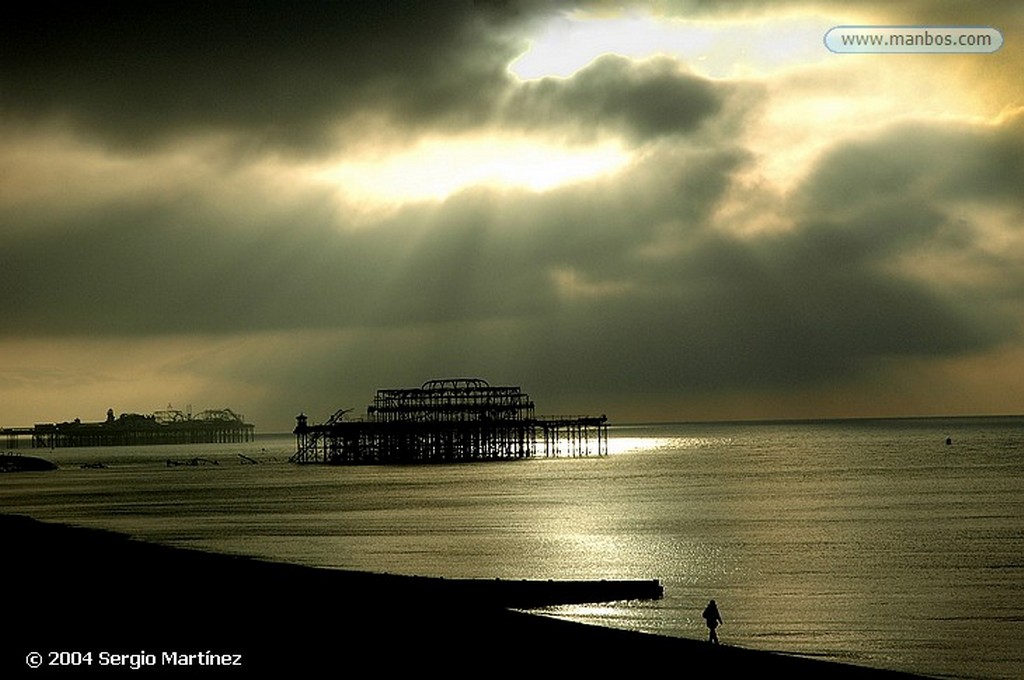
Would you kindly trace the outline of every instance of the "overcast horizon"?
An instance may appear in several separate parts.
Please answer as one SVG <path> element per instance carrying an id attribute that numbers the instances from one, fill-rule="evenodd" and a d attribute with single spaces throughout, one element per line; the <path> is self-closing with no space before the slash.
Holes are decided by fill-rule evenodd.
<path id="1" fill-rule="evenodd" d="M 459 2 L 147 3 L 6 6 L 0 44 L 0 286 L 5 321 L 0 330 L 0 427 L 69 420 L 102 421 L 107 412 L 232 408 L 265 432 L 289 432 L 300 411 L 319 422 L 341 407 L 363 413 L 378 388 L 413 387 L 434 378 L 476 377 L 529 392 L 541 414 L 607 413 L 611 423 L 1024 414 L 1024 96 L 1021 3 L 739 1 L 561 2 Z M 829 28 L 841 26 L 993 26 L 1006 42 L 992 54 L 834 54 L 822 42 Z"/>

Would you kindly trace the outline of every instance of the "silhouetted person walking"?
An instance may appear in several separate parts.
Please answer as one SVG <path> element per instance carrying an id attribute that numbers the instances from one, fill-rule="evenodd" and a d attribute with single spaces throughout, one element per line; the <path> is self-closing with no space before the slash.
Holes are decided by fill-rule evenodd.
<path id="1" fill-rule="evenodd" d="M 716 604 L 715 600 L 711 600 L 704 610 L 701 616 L 705 619 L 709 632 L 709 643 L 720 644 L 716 630 L 717 626 L 723 623 L 722 619 Z"/>

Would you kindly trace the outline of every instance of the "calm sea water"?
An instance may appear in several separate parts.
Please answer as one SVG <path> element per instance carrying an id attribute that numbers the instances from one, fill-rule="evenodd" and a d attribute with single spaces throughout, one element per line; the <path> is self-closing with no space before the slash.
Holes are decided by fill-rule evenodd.
<path id="1" fill-rule="evenodd" d="M 62 467 L 56 472 L 0 475 L 0 511 L 114 530 L 164 543 L 325 567 L 452 577 L 566 579 L 660 579 L 667 593 L 662 601 L 551 608 L 546 613 L 587 622 L 689 638 L 706 636 L 700 613 L 709 598 L 717 599 L 725 622 L 719 633 L 728 644 L 956 678 L 1024 678 L 1024 417 L 784 423 L 662 425 L 613 427 L 608 457 L 439 466 L 328 468 L 287 464 L 294 447 L 291 437 L 262 437 L 255 444 L 177 447 L 62 449 L 39 452 Z M 197 457 L 219 463 L 170 468 L 165 460 Z M 261 462 L 242 466 L 240 452 Z M 107 464 L 104 469 L 82 469 L 93 461 Z"/>

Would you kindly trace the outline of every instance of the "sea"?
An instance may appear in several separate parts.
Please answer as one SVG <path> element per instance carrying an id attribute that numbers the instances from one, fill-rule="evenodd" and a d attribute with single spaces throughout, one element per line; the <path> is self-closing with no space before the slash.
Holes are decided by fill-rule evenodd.
<path id="1" fill-rule="evenodd" d="M 58 463 L 57 471 L 0 475 L 0 512 L 115 531 L 158 543 L 327 568 L 455 578 L 548 579 L 658 579 L 665 588 L 664 599 L 545 608 L 538 613 L 592 624 L 694 639 L 707 637 L 700 611 L 714 598 L 725 621 L 718 633 L 724 644 L 945 678 L 1024 678 L 1024 416 L 779 422 L 624 425 L 610 427 L 609 455 L 438 465 L 328 467 L 288 463 L 296 445 L 291 435 L 261 435 L 248 444 L 19 450 Z"/>

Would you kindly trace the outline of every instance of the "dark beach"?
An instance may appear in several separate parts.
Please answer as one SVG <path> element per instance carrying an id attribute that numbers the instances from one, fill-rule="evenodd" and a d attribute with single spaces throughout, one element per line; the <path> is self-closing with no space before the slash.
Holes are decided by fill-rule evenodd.
<path id="1" fill-rule="evenodd" d="M 669 669 L 680 674 L 753 672 L 766 677 L 893 678 L 914 676 L 725 646 L 713 647 L 704 642 L 588 626 L 512 611 L 508 607 L 590 597 L 586 584 L 472 582 L 380 575 L 304 567 L 160 546 L 108 532 L 43 523 L 20 516 L 0 515 L 4 540 L 5 628 L 0 677 L 18 674 L 94 677 L 113 672 L 280 674 L 303 677 L 352 672 L 440 671 L 462 675 L 503 667 L 516 672 L 588 671 L 602 673 Z M 48 665 L 56 651 L 92 652 L 91 665 L 55 667 Z M 25 660 L 32 651 L 42 654 L 43 667 L 29 670 Z M 625 584 L 642 594 L 652 583 Z"/>

